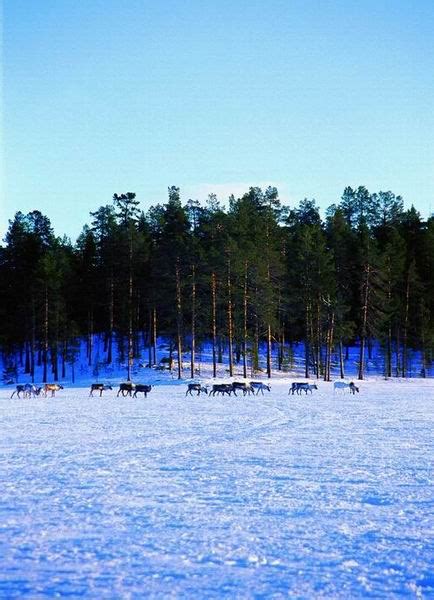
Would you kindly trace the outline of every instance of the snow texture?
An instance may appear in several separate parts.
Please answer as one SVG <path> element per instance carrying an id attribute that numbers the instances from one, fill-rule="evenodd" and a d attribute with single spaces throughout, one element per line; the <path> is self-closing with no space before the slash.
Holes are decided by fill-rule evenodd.
<path id="1" fill-rule="evenodd" d="M 256 396 L 185 396 L 186 383 L 155 386 L 147 398 L 116 397 L 117 388 L 89 399 L 89 388 L 64 388 L 54 398 L 10 399 L 11 386 L 0 388 L 0 598 L 12 599 L 56 597 L 103 598 L 434 598 L 434 499 L 433 462 L 434 380 L 372 380 L 360 383 L 360 394 L 333 393 L 333 383 L 319 382 L 313 394 L 287 395 L 292 379 L 273 380 L 271 392 Z"/>

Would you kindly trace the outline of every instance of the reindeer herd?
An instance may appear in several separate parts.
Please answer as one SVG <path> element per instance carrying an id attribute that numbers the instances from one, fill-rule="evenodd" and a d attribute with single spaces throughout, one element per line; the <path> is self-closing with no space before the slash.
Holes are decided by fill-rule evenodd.
<path id="1" fill-rule="evenodd" d="M 232 383 L 213 384 L 211 389 L 209 395 L 215 396 L 216 394 L 229 395 L 233 394 L 237 397 L 237 390 L 242 392 L 243 395 L 250 394 L 254 394 L 258 395 L 260 391 L 264 395 L 264 390 L 271 391 L 270 386 L 262 382 L 234 382 Z M 191 394 L 195 390 L 198 396 L 202 393 L 208 394 L 209 387 L 198 383 L 190 383 L 187 388 L 186 395 Z"/>
<path id="2" fill-rule="evenodd" d="M 65 388 L 60 384 L 45 384 L 42 386 L 38 386 L 34 384 L 27 383 L 25 384 L 20 384 L 16 385 L 16 388 L 12 394 L 11 398 L 16 394 L 18 398 L 23 397 L 35 397 L 40 396 L 47 397 L 49 391 L 51 393 L 51 397 L 55 396 L 55 392 Z"/>
<path id="3" fill-rule="evenodd" d="M 270 385 L 260 381 L 240 382 L 235 382 L 229 383 L 224 383 L 212 384 L 211 389 L 208 386 L 201 383 L 188 383 L 185 395 L 193 395 L 194 391 L 198 396 L 202 393 L 211 396 L 222 395 L 237 396 L 237 391 L 242 392 L 243 396 L 252 394 L 258 396 L 260 391 L 264 396 L 264 390 L 271 392 Z M 49 391 L 53 398 L 57 391 L 64 389 L 63 385 L 56 383 L 51 383 L 40 386 L 29 383 L 24 384 L 17 384 L 15 389 L 12 394 L 11 399 L 15 394 L 19 398 L 34 398 L 40 396 L 47 398 Z M 136 398 L 141 392 L 146 399 L 154 386 L 145 384 L 137 384 L 129 381 L 120 384 L 116 396 L 132 397 Z M 293 394 L 301 395 L 303 391 L 312 394 L 314 390 L 318 390 L 318 385 L 306 382 L 293 382 L 289 390 L 288 394 Z M 359 388 L 353 382 L 335 381 L 333 388 L 334 393 L 340 391 L 344 392 L 348 390 L 350 394 L 359 393 Z M 100 398 L 104 391 L 113 390 L 111 384 L 97 383 L 92 383 L 90 389 L 89 397 L 93 396 L 94 392 L 99 392 Z"/>

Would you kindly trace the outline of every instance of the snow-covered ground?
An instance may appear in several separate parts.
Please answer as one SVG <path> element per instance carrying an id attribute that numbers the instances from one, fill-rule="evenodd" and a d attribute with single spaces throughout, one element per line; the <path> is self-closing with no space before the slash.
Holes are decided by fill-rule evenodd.
<path id="1" fill-rule="evenodd" d="M 434 598 L 434 380 L 372 380 L 360 383 L 360 395 L 333 394 L 332 384 L 320 382 L 312 395 L 288 396 L 289 380 L 273 380 L 271 393 L 252 397 L 185 397 L 186 383 L 155 386 L 148 398 L 116 398 L 116 389 L 90 399 L 88 388 L 66 388 L 53 398 L 10 399 L 11 386 L 0 388 L 0 598 L 82 597 L 87 598 L 363 598 Z"/>

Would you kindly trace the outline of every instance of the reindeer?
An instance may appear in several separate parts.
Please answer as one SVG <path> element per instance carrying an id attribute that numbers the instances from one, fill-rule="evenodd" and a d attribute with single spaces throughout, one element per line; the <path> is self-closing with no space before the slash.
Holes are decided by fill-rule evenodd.
<path id="1" fill-rule="evenodd" d="M 119 385 L 119 389 L 117 393 L 117 398 L 121 392 L 123 397 L 124 396 L 132 396 L 132 393 L 136 387 L 134 383 L 129 381 L 129 382 L 122 383 Z"/>
<path id="2" fill-rule="evenodd" d="M 26 386 L 29 384 L 18 384 L 13 392 L 11 396 L 11 398 L 16 394 L 19 399 L 22 392 L 26 397 Z"/>
<path id="3" fill-rule="evenodd" d="M 108 384 L 96 383 L 92 383 L 91 386 L 90 392 L 89 396 L 93 396 L 93 392 L 95 391 L 99 391 L 100 393 L 100 398 L 102 395 L 103 391 L 110 390 L 112 390 L 112 386 Z"/>
<path id="4" fill-rule="evenodd" d="M 137 393 L 141 393 L 140 392 L 144 393 L 145 398 L 146 398 L 148 393 L 151 391 L 152 387 L 151 385 L 140 384 L 136 384 L 134 390 L 133 397 L 137 397 Z"/>
<path id="5" fill-rule="evenodd" d="M 260 390 L 262 393 L 263 396 L 264 394 L 264 389 L 270 392 L 271 388 L 269 384 L 266 384 L 262 382 L 250 382 L 250 385 L 254 392 L 255 388 L 257 390 L 255 395 L 258 395 Z"/>
<path id="6" fill-rule="evenodd" d="M 203 386 L 199 383 L 188 383 L 188 388 L 185 395 L 189 394 L 192 395 L 192 391 L 196 391 L 198 396 L 202 392 L 206 394 L 208 394 L 208 388 L 207 386 Z"/>
<path id="7" fill-rule="evenodd" d="M 359 388 L 353 383 L 355 382 L 350 382 L 350 383 L 342 381 L 338 381 L 334 382 L 334 392 L 335 394 L 337 390 L 341 390 L 346 391 L 344 390 L 349 389 L 349 392 L 353 394 L 353 396 L 356 392 L 359 393 Z"/>
<path id="8" fill-rule="evenodd" d="M 250 383 L 242 382 L 233 382 L 232 385 L 232 390 L 235 396 L 237 395 L 235 390 L 240 390 L 242 391 L 244 396 L 247 394 L 254 393 L 254 391 Z"/>
<path id="9" fill-rule="evenodd" d="M 293 395 L 296 392 L 299 396 L 302 390 L 304 390 L 306 395 L 309 390 L 312 395 L 312 391 L 315 389 L 316 391 L 318 388 L 316 384 L 311 384 L 304 382 L 293 382 L 291 387 L 288 393 Z"/>
<path id="10" fill-rule="evenodd" d="M 44 384 L 43 389 L 44 396 L 47 397 L 48 392 L 50 391 L 51 393 L 51 397 L 54 397 L 56 392 L 62 389 L 65 389 L 63 385 L 56 383 L 52 383 L 54 384 Z"/>
<path id="11" fill-rule="evenodd" d="M 39 396 L 42 390 L 42 387 L 34 384 L 30 384 L 29 383 L 25 384 L 25 395 L 28 397 L 34 397 Z"/>
<path id="12" fill-rule="evenodd" d="M 215 396 L 216 393 L 221 393 L 222 395 L 226 394 L 231 395 L 231 394 L 233 390 L 232 384 L 215 384 L 212 386 L 212 390 L 209 394 Z"/>

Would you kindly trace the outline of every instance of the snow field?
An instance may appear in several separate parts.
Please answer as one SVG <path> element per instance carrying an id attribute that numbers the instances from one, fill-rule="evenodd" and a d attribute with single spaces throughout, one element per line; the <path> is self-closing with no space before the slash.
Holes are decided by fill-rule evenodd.
<path id="1" fill-rule="evenodd" d="M 89 398 L 89 388 L 66 388 L 53 398 L 10 399 L 11 387 L 0 389 L 0 596 L 4 598 L 82 597 L 87 598 L 352 598 L 434 598 L 434 476 L 434 380 L 386 381 L 379 379 L 360 383 L 361 394 L 333 393 L 333 384 L 320 381 L 314 394 L 287 395 L 291 380 L 272 380 L 271 393 L 257 396 L 185 396 L 186 383 L 155 386 L 147 399 L 116 397 L 117 388 Z"/>

